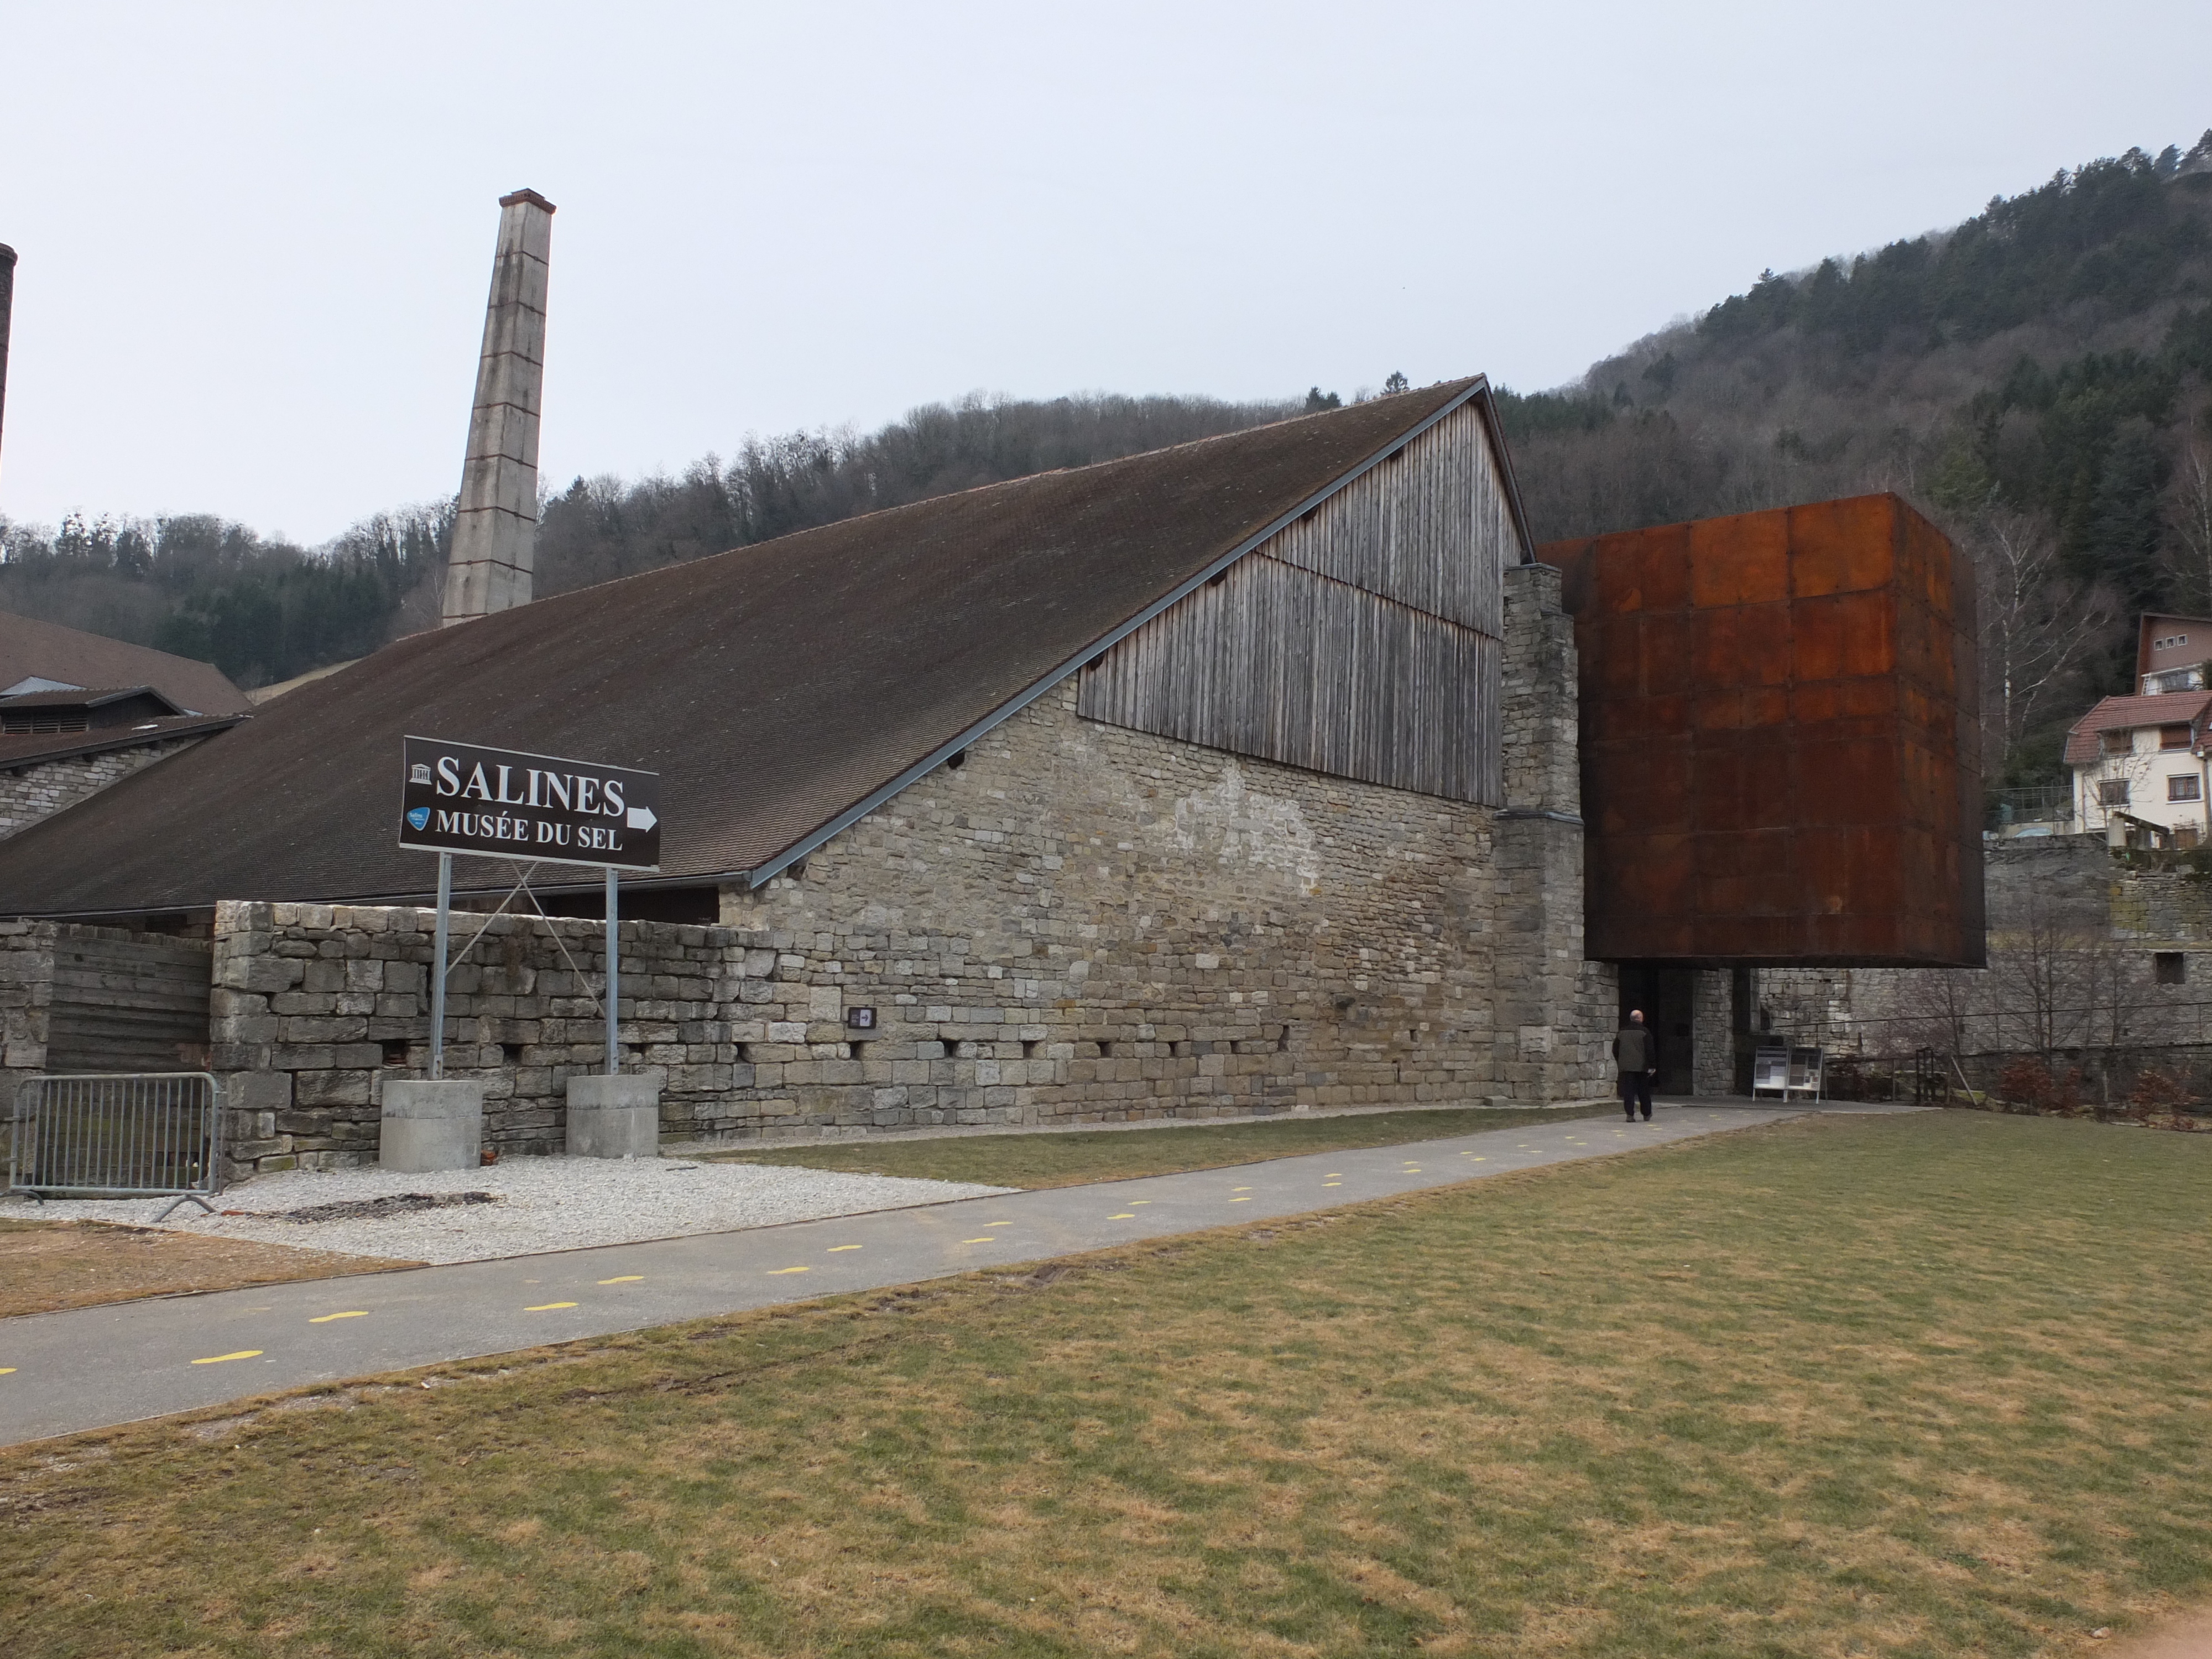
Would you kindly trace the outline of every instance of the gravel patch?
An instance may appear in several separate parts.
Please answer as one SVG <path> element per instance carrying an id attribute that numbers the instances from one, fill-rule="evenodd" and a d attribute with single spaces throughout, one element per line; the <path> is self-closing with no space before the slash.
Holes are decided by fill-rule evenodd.
<path id="1" fill-rule="evenodd" d="M 80 1218 L 393 1260 L 450 1263 L 757 1227 L 996 1194 L 1012 1189 L 982 1185 L 746 1164 L 705 1164 L 671 1158 L 623 1160 L 516 1157 L 490 1167 L 427 1174 L 404 1174 L 374 1167 L 265 1175 L 227 1189 L 214 1200 L 220 1210 L 244 1212 L 208 1216 L 188 1206 L 162 1224 L 154 1221 L 170 1199 L 35 1200 L 21 1195 L 0 1200 L 0 1216 L 28 1218 Z"/>

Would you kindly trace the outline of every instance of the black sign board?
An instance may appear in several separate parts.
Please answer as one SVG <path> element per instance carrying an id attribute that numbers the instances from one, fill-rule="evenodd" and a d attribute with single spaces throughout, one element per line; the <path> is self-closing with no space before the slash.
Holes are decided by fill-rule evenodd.
<path id="1" fill-rule="evenodd" d="M 659 867 L 659 775 L 599 764 L 410 736 L 404 738 L 400 845 L 416 849 L 647 871 Z"/>

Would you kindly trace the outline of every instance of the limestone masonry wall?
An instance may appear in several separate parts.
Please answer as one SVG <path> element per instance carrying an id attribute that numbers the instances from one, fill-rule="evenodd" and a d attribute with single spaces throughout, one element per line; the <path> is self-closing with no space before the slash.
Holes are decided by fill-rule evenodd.
<path id="1" fill-rule="evenodd" d="M 1522 914 L 1503 949 L 1491 810 L 1255 761 L 1079 718 L 1073 684 L 1056 690 L 761 890 L 725 891 L 721 927 L 623 924 L 623 1064 L 661 1078 L 665 1135 L 744 1139 L 959 1123 L 1033 1124 L 1240 1115 L 1310 1106 L 1531 1102 L 1601 1093 L 1604 1022 L 1589 1028 L 1578 911 Z M 413 909 L 228 902 L 216 921 L 214 1053 L 236 1109 L 232 1145 L 239 1171 L 373 1158 L 383 1079 L 423 1074 L 432 913 Z M 557 1150 L 568 1076 L 601 1068 L 602 928 L 596 921 L 455 916 L 447 1074 L 485 1080 L 487 1141 L 511 1150 Z M 1522 984 L 1532 968 L 1570 996 L 1555 1017 Z M 1498 1029 L 1501 963 L 1516 976 L 1516 1024 Z M 1528 1065 L 1527 1028 L 1558 1026 L 1546 1065 Z M 876 1010 L 872 1030 L 846 1024 L 860 1006 Z"/>
<path id="2" fill-rule="evenodd" d="M 193 745 L 203 738 L 191 738 L 50 761 L 0 773 L 0 840 L 3 840 L 45 817 L 73 805 L 154 762 Z"/>

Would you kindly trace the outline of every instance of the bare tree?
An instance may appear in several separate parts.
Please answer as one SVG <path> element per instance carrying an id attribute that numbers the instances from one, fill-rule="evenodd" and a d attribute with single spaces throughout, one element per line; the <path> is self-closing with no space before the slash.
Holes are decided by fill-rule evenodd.
<path id="1" fill-rule="evenodd" d="M 1992 750 L 1984 758 L 1990 774 L 2000 774 L 2021 740 L 2057 700 L 2069 696 L 2070 680 L 2116 620 L 2117 603 L 2108 590 L 2085 585 L 2067 576 L 2062 566 L 2056 526 L 2045 517 L 1993 507 L 1976 515 L 1964 538 L 1977 568 L 1985 740 Z"/>

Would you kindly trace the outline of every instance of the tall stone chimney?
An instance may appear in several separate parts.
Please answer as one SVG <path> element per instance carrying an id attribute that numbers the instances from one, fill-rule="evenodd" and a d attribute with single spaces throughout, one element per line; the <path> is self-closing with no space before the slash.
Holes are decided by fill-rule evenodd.
<path id="1" fill-rule="evenodd" d="M 9 342 L 11 319 L 13 282 L 17 256 L 13 247 L 0 243 L 0 431 L 4 431 L 4 411 Z"/>
<path id="2" fill-rule="evenodd" d="M 531 190 L 521 190 L 501 198 L 501 216 L 457 520 L 444 592 L 442 623 L 447 625 L 528 603 L 532 595 L 537 499 L 537 465 L 552 204 Z"/>

